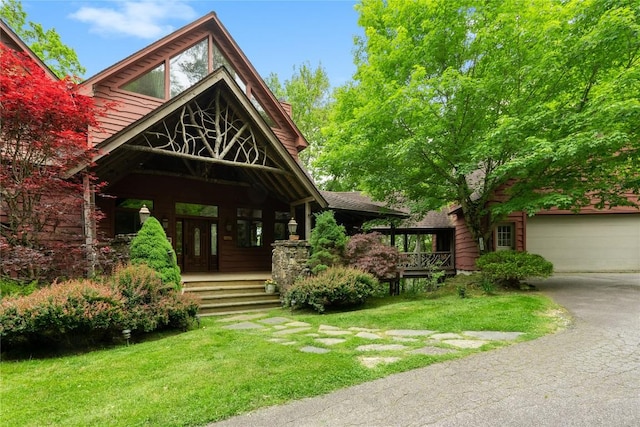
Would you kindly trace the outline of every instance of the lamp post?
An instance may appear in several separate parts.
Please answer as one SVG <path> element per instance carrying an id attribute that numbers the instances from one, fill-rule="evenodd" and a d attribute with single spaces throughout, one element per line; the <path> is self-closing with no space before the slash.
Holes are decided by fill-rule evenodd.
<path id="1" fill-rule="evenodd" d="M 150 217 L 150 211 L 146 206 L 146 204 L 143 204 L 139 212 L 139 216 L 141 225 Z"/>
<path id="2" fill-rule="evenodd" d="M 300 238 L 299 237 L 296 233 L 297 227 L 298 225 L 294 218 L 291 218 L 287 225 L 289 233 L 289 240 L 297 240 Z"/>

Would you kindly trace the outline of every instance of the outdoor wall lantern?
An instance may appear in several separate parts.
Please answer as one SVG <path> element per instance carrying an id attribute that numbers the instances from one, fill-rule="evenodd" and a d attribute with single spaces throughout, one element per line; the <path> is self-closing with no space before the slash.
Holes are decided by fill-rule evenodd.
<path id="1" fill-rule="evenodd" d="M 299 236 L 296 233 L 297 227 L 298 225 L 294 218 L 291 218 L 287 225 L 289 233 L 289 239 L 292 240 L 298 240 Z"/>
<path id="2" fill-rule="evenodd" d="M 169 224 L 169 219 L 167 218 L 162 218 L 162 226 L 165 231 L 168 230 Z"/>
<path id="3" fill-rule="evenodd" d="M 139 212 L 140 221 L 141 225 L 150 217 L 150 211 L 146 206 L 146 204 L 143 204 Z"/>

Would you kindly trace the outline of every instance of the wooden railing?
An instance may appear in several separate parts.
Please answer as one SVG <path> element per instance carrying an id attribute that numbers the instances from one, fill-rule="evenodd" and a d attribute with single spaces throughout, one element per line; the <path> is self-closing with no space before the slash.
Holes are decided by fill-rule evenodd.
<path id="1" fill-rule="evenodd" d="M 400 264 L 400 267 L 405 271 L 428 271 L 440 269 L 454 269 L 453 258 L 453 254 L 450 252 L 423 252 L 417 253 L 413 253 L 403 253 L 404 259 Z"/>

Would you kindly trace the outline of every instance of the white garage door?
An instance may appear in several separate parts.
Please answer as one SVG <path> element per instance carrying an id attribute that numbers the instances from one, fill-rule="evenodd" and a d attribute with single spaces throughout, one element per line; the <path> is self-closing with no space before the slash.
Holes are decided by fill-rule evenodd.
<path id="1" fill-rule="evenodd" d="M 527 219 L 526 238 L 526 248 L 528 252 L 540 254 L 554 264 L 554 270 L 558 272 L 595 272 L 640 271 L 640 214 L 603 214 L 599 215 L 541 215 Z"/>

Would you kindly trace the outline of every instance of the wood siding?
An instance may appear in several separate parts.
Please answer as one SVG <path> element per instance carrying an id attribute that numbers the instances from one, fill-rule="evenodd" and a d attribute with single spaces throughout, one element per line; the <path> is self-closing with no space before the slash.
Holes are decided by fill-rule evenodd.
<path id="1" fill-rule="evenodd" d="M 475 261 L 479 255 L 477 246 L 467 226 L 464 217 L 460 211 L 455 216 L 455 267 L 457 271 L 472 271 L 476 270 Z"/>
<path id="2" fill-rule="evenodd" d="M 130 92 L 120 89 L 125 84 L 163 63 L 172 57 L 208 37 L 219 47 L 246 84 L 247 92 L 251 91 L 263 106 L 272 104 L 264 99 L 259 90 L 252 89 L 261 87 L 254 82 L 248 81 L 247 76 L 243 75 L 244 64 L 234 54 L 228 43 L 217 41 L 215 35 L 210 31 L 200 28 L 168 43 L 155 51 L 151 52 L 135 64 L 120 70 L 93 86 L 91 95 L 95 97 L 97 105 L 101 106 L 110 105 L 104 117 L 99 118 L 100 128 L 92 130 L 90 138 L 92 143 L 97 144 L 149 113 L 163 104 L 165 100 Z M 276 115 L 275 120 L 279 125 L 271 129 L 293 157 L 297 160 L 299 142 L 295 133 L 287 126 L 285 121 Z M 272 116 L 278 112 L 271 108 L 264 107 Z M 290 115 L 290 107 L 285 112 Z"/>
<path id="3" fill-rule="evenodd" d="M 274 211 L 289 212 L 289 206 L 270 197 L 257 198 L 248 186 L 220 184 L 209 184 L 204 182 L 163 176 L 145 175 L 130 175 L 104 191 L 105 195 L 99 198 L 97 202 L 107 217 L 99 223 L 99 229 L 103 236 L 114 237 L 115 197 L 153 199 L 154 205 L 151 215 L 160 220 L 164 218 L 169 219 L 168 237 L 172 238 L 175 249 L 176 224 L 175 203 L 180 202 L 198 203 L 215 205 L 219 207 L 217 222 L 219 231 L 218 248 L 218 271 L 223 272 L 266 271 L 271 270 L 271 244 L 274 240 Z M 262 209 L 263 243 L 261 247 L 238 247 L 236 234 L 237 208 L 247 208 Z M 226 231 L 228 225 L 232 228 Z"/>

